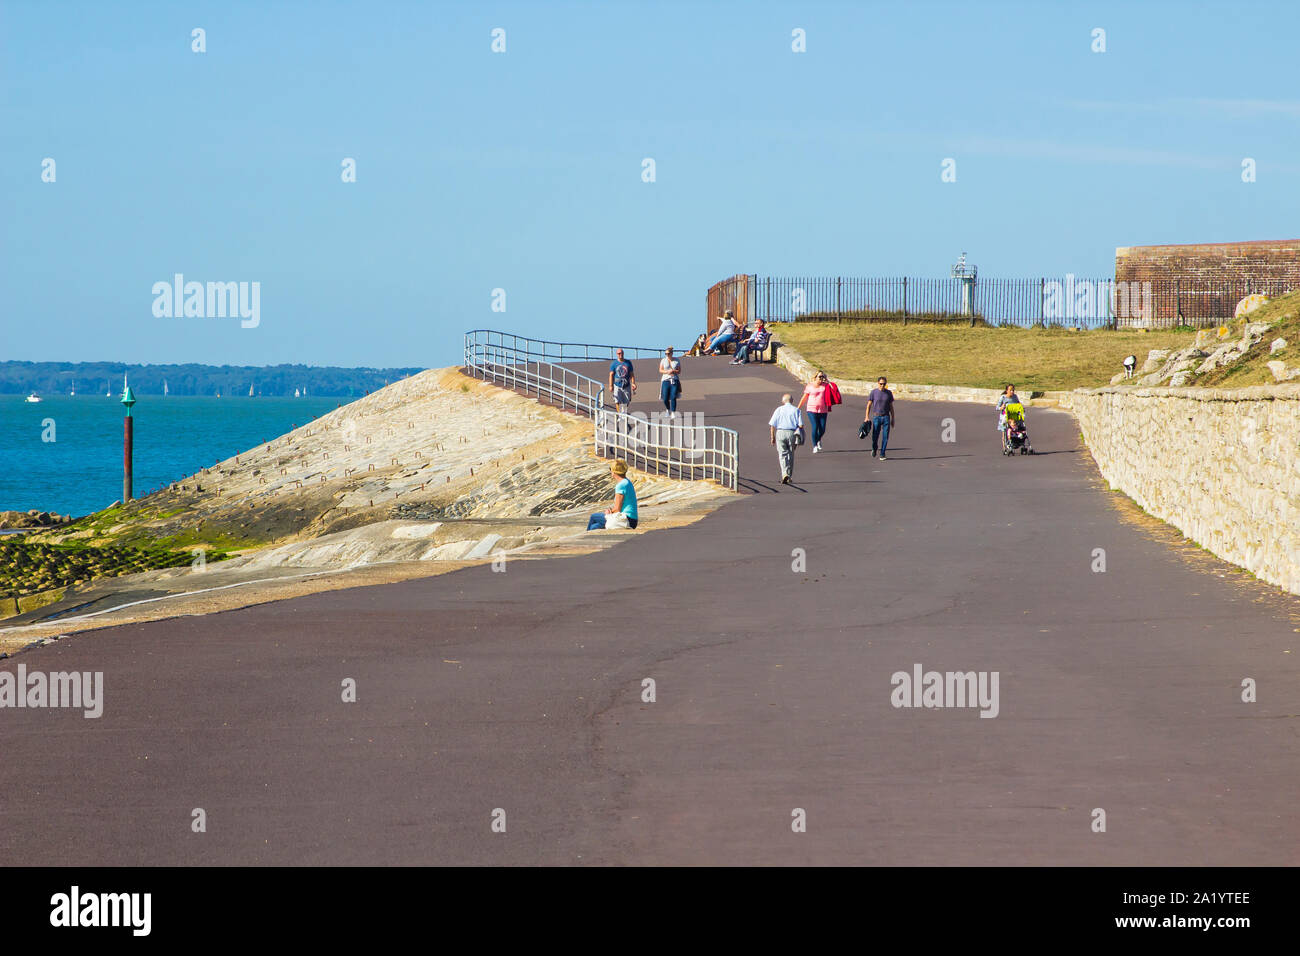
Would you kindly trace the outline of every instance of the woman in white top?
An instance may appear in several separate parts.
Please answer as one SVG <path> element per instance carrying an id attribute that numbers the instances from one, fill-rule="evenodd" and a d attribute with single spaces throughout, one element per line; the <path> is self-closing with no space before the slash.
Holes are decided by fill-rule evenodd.
<path id="1" fill-rule="evenodd" d="M 718 354 L 718 349 L 734 340 L 736 336 L 736 330 L 737 326 L 732 311 L 728 310 L 723 317 L 718 332 L 710 341 L 705 354 L 713 355 Z"/>
<path id="2" fill-rule="evenodd" d="M 661 383 L 661 399 L 671 418 L 676 414 L 676 404 L 681 392 L 680 378 L 681 362 L 674 355 L 674 350 L 671 346 L 666 348 L 664 358 L 660 361 Z"/>

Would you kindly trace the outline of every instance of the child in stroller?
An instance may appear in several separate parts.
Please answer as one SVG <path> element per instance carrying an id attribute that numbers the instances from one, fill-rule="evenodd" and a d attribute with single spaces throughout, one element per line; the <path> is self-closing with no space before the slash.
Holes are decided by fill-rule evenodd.
<path id="1" fill-rule="evenodd" d="M 1022 454 L 1034 454 L 1027 430 L 1023 405 L 1018 402 L 1012 402 L 1003 406 L 1001 426 L 1003 433 L 1003 455 L 1014 455 L 1017 451 Z"/>

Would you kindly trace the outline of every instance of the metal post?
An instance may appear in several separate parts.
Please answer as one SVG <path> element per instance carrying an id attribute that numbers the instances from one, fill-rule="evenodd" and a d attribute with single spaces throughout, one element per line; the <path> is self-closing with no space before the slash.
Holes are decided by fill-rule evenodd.
<path id="1" fill-rule="evenodd" d="M 129 502 L 133 497 L 133 419 L 129 413 L 124 419 L 124 467 L 123 490 L 123 502 Z"/>
<path id="2" fill-rule="evenodd" d="M 121 401 L 126 410 L 124 420 L 124 455 L 123 504 L 133 499 L 133 426 L 132 407 L 136 401 L 124 374 L 124 390 Z"/>

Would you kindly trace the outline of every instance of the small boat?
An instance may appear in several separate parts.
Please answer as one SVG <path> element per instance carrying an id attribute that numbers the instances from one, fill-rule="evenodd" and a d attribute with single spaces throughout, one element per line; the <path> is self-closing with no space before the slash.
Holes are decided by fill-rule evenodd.
<path id="1" fill-rule="evenodd" d="M 163 394 L 166 398 L 169 394 L 169 390 L 168 385 L 166 380 L 164 378 L 163 387 Z"/>
<path id="2" fill-rule="evenodd" d="M 25 402 L 30 403 L 39 403 L 43 400 L 34 392 L 26 396 Z"/>
<path id="3" fill-rule="evenodd" d="M 250 384 L 249 392 L 248 393 L 248 397 L 255 397 L 254 392 L 254 385 Z"/>
<path id="4" fill-rule="evenodd" d="M 297 398 L 301 397 L 301 393 L 299 389 L 295 387 L 295 390 L 294 397 Z"/>

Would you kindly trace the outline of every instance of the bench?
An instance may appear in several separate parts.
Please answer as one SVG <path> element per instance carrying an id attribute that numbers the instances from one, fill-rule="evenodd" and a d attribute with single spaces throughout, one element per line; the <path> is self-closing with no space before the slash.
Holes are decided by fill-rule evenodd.
<path id="1" fill-rule="evenodd" d="M 771 353 L 770 361 L 775 363 L 777 350 L 781 344 L 773 336 L 769 335 L 766 346 L 761 349 L 751 348 L 746 361 L 750 361 L 756 355 L 760 363 L 769 361 L 767 353 Z M 724 353 L 734 355 L 740 342 L 733 342 L 724 346 Z"/>

